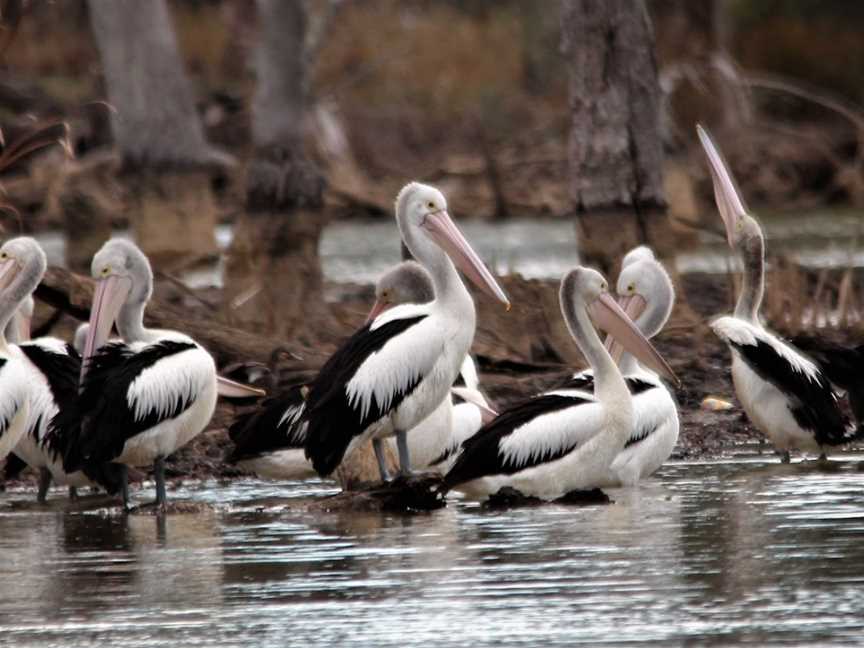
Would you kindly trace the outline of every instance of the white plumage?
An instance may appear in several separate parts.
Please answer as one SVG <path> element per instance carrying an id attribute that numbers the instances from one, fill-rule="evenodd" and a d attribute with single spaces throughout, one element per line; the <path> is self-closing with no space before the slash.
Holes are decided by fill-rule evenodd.
<path id="1" fill-rule="evenodd" d="M 6 352 L 0 351 L 0 359 L 7 361 L 0 368 L 0 459 L 5 458 L 17 445 L 26 433 L 27 427 L 27 419 L 29 414 L 28 373 L 25 367 L 16 353 L 7 347 Z"/>
<path id="2" fill-rule="evenodd" d="M 842 445 L 864 436 L 864 430 L 851 425 L 840 407 L 827 375 L 810 359 L 763 326 L 758 315 L 764 292 L 764 264 L 765 244 L 763 232 L 757 220 L 749 214 L 721 154 L 705 130 L 697 125 L 697 132 L 708 159 L 718 210 L 724 223 L 730 247 L 741 254 L 743 269 L 742 283 L 733 316 L 725 316 L 712 321 L 712 329 L 729 347 L 732 354 L 732 376 L 737 396 L 752 423 L 772 441 L 785 463 L 790 460 L 789 449 L 812 450 L 824 455 L 826 447 Z"/>
<path id="3" fill-rule="evenodd" d="M 472 497 L 482 498 L 496 493 L 505 486 L 516 489 L 523 494 L 550 500 L 574 490 L 594 488 L 606 482 L 611 464 L 623 449 L 633 429 L 634 421 L 634 404 L 625 382 L 614 362 L 597 337 L 592 320 L 599 318 L 621 344 L 670 377 L 675 377 L 650 344 L 608 295 L 605 282 L 597 272 L 586 268 L 576 268 L 562 279 L 560 295 L 562 313 L 572 335 L 594 370 L 593 393 L 587 399 L 580 394 L 564 391 L 534 397 L 505 411 L 465 443 L 455 464 L 445 477 L 445 487 L 459 490 Z"/>

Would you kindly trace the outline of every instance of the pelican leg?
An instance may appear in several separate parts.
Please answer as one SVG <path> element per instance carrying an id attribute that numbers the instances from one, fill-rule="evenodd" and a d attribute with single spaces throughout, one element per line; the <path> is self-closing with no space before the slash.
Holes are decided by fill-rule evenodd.
<path id="1" fill-rule="evenodd" d="M 50 487 L 52 477 L 50 472 L 47 468 L 43 467 L 39 469 L 39 481 L 37 498 L 37 502 L 41 504 L 45 504 L 47 497 L 47 493 Z"/>
<path id="2" fill-rule="evenodd" d="M 120 477 L 121 485 L 120 490 L 123 503 L 123 507 L 125 511 L 129 511 L 129 497 L 128 474 L 128 467 L 124 464 L 120 464 Z"/>
<path id="3" fill-rule="evenodd" d="M 156 506 L 160 508 L 165 508 L 167 501 L 167 496 L 166 494 L 164 457 L 156 457 L 154 464 L 154 474 L 156 486 Z"/>
<path id="4" fill-rule="evenodd" d="M 408 432 L 400 430 L 396 432 L 397 446 L 400 466 L 399 469 L 399 474 L 403 476 L 409 476 L 413 474 L 411 470 L 407 436 Z"/>
<path id="5" fill-rule="evenodd" d="M 382 439 L 374 438 L 372 441 L 374 451 L 378 465 L 381 478 L 383 482 L 388 482 L 391 478 L 388 469 L 387 471 L 386 461 Z"/>
<path id="6" fill-rule="evenodd" d="M 75 502 L 78 498 L 77 488 L 73 486 L 70 486 L 68 490 L 68 495 L 70 500 Z"/>
<path id="7" fill-rule="evenodd" d="M 780 456 L 781 463 L 785 464 L 789 464 L 791 461 L 790 454 L 789 450 L 784 450 L 784 451 L 779 452 Z"/>

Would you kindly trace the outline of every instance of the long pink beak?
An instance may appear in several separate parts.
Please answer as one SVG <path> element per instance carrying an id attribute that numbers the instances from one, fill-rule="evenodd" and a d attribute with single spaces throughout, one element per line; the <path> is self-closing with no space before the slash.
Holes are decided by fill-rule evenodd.
<path id="1" fill-rule="evenodd" d="M 7 261 L 0 263 L 0 291 L 5 290 L 10 285 L 16 274 L 18 266 L 13 259 L 8 259 Z"/>
<path id="2" fill-rule="evenodd" d="M 107 341 L 114 323 L 131 289 L 131 281 L 127 278 L 110 276 L 99 281 L 95 290 L 88 331 L 85 342 L 82 362 L 81 379 L 85 375 L 89 358 Z"/>
<path id="3" fill-rule="evenodd" d="M 589 305 L 588 310 L 596 326 L 606 331 L 641 363 L 677 384 L 681 383 L 668 364 L 650 342 L 639 330 L 633 322 L 609 294 L 604 292 L 594 302 Z"/>
<path id="4" fill-rule="evenodd" d="M 426 215 L 422 226 L 451 259 L 475 285 L 492 297 L 504 303 L 509 311 L 510 302 L 503 290 L 491 273 L 457 227 L 445 209 Z"/>
<path id="5" fill-rule="evenodd" d="M 635 322 L 645 309 L 647 305 L 646 301 L 641 295 L 635 294 L 619 297 L 618 304 L 631 321 Z M 605 345 L 613 360 L 618 364 L 624 351 L 623 347 L 611 334 L 606 336 Z"/>
<path id="6" fill-rule="evenodd" d="M 388 301 L 380 300 L 380 299 L 375 302 L 366 319 L 364 324 L 368 324 L 375 320 L 379 315 L 392 306 L 392 304 Z"/>
<path id="7" fill-rule="evenodd" d="M 734 235 L 739 219 L 749 213 L 741 197 L 734 180 L 722 155 L 707 131 L 701 125 L 697 125 L 697 133 L 707 157 L 714 187 L 715 201 L 725 226 L 728 244 L 733 247 Z"/>
<path id="8" fill-rule="evenodd" d="M 217 391 L 218 395 L 227 398 L 245 398 L 266 396 L 266 391 L 256 387 L 248 385 L 217 375 Z"/>

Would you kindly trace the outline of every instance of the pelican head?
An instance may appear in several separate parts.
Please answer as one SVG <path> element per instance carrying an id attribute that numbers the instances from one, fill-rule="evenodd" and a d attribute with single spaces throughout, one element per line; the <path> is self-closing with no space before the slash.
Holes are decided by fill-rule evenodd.
<path id="1" fill-rule="evenodd" d="M 112 239 L 105 243 L 94 256 L 91 267 L 91 274 L 96 283 L 87 336 L 85 343 L 83 357 L 86 361 L 107 340 L 113 325 L 124 307 L 143 307 L 151 296 L 153 287 L 153 274 L 147 257 L 134 243 L 123 239 Z"/>
<path id="2" fill-rule="evenodd" d="M 435 296 L 432 280 L 429 274 L 424 268 L 414 261 L 406 261 L 397 265 L 382 276 L 377 283 L 375 291 L 376 301 L 367 318 L 367 323 L 373 321 L 379 314 L 395 305 L 410 303 L 422 304 L 434 300 Z"/>
<path id="3" fill-rule="evenodd" d="M 728 244 L 732 249 L 749 254 L 762 250 L 763 234 L 758 222 L 750 213 L 740 194 L 734 179 L 720 151 L 707 131 L 701 125 L 697 125 L 697 133 L 707 157 L 714 187 L 715 201 L 725 226 Z"/>
<path id="4" fill-rule="evenodd" d="M 641 261 L 655 261 L 656 259 L 655 255 L 652 249 L 645 245 L 641 245 L 634 248 L 625 255 L 622 260 L 622 269 L 634 263 Z"/>
<path id="5" fill-rule="evenodd" d="M 446 198 L 439 190 L 434 187 L 412 181 L 399 192 L 396 201 L 397 224 L 410 250 L 417 239 L 412 233 L 420 232 L 422 236 L 437 245 L 470 280 L 486 293 L 510 307 L 510 303 L 506 295 L 491 273 L 464 237 L 449 215 Z M 420 250 L 411 250 L 415 257 L 422 261 Z"/>
<path id="6" fill-rule="evenodd" d="M 42 278 L 47 267 L 47 262 L 45 254 L 38 242 L 30 237 L 19 237 L 8 240 L 0 249 L 0 290 L 5 298 L 3 304 L 2 321 L 0 325 L 5 328 L 25 300 L 32 295 Z"/>
<path id="7" fill-rule="evenodd" d="M 561 283 L 560 298 L 562 312 L 574 337 L 582 346 L 586 341 L 585 335 L 579 330 L 579 311 L 583 309 L 589 316 L 595 326 L 605 331 L 626 350 L 644 364 L 677 383 L 677 378 L 666 362 L 608 292 L 608 284 L 603 276 L 595 270 L 580 266 L 566 274 Z"/>
<path id="8" fill-rule="evenodd" d="M 651 253 L 651 257 L 644 256 L 640 259 L 624 265 L 617 281 L 616 291 L 619 296 L 619 305 L 636 324 L 646 337 L 651 338 L 661 331 L 671 313 L 674 304 L 675 294 L 672 282 L 664 267 Z M 650 249 L 642 247 L 633 251 L 644 249 L 650 253 Z"/>

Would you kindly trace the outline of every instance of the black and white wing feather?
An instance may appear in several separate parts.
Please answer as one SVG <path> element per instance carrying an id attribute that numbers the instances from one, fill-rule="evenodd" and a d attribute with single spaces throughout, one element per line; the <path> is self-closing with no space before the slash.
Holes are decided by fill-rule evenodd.
<path id="1" fill-rule="evenodd" d="M 354 334 L 330 357 L 309 387 L 304 418 L 308 421 L 306 455 L 320 475 L 327 476 L 339 465 L 351 441 L 395 409 L 420 383 L 432 368 L 441 350 L 432 348 L 424 339 L 422 327 L 429 320 L 423 307 L 404 305 L 392 309 Z M 403 334 L 409 331 L 420 333 L 411 339 Z"/>
<path id="2" fill-rule="evenodd" d="M 67 446 L 64 458 L 64 469 L 68 472 L 111 461 L 122 454 L 126 441 L 164 421 L 175 418 L 191 406 L 202 389 L 198 361 L 213 361 L 205 352 L 192 357 L 185 352 L 201 349 L 192 341 L 168 339 L 149 344 L 109 343 L 98 350 L 90 360 L 76 411 L 65 417 L 62 412 L 51 424 L 60 435 L 67 435 Z M 159 362 L 171 372 L 152 371 Z M 170 374 L 172 380 L 166 380 L 166 374 Z"/>
<path id="3" fill-rule="evenodd" d="M 859 437 L 841 409 L 837 397 L 828 378 L 815 362 L 777 336 L 759 327 L 734 317 L 722 317 L 712 322 L 712 328 L 739 356 L 744 363 L 758 376 L 775 387 L 788 398 L 788 409 L 801 429 L 811 430 L 818 445 L 842 445 Z"/>
<path id="4" fill-rule="evenodd" d="M 307 423 L 303 418 L 305 407 L 302 387 L 297 385 L 277 396 L 264 400 L 258 408 L 237 417 L 229 429 L 229 435 L 236 446 L 227 458 L 227 462 L 232 464 L 282 450 L 301 449 L 305 446 Z"/>
<path id="5" fill-rule="evenodd" d="M 480 478 L 495 475 L 511 475 L 528 468 L 557 460 L 571 452 L 592 435 L 570 434 L 573 430 L 561 424 L 556 415 L 572 408 L 583 408 L 585 417 L 578 415 L 587 430 L 599 431 L 599 422 L 602 415 L 601 406 L 597 403 L 582 397 L 559 394 L 546 394 L 529 399 L 506 410 L 475 434 L 464 442 L 459 456 L 444 480 L 446 489 Z"/>

